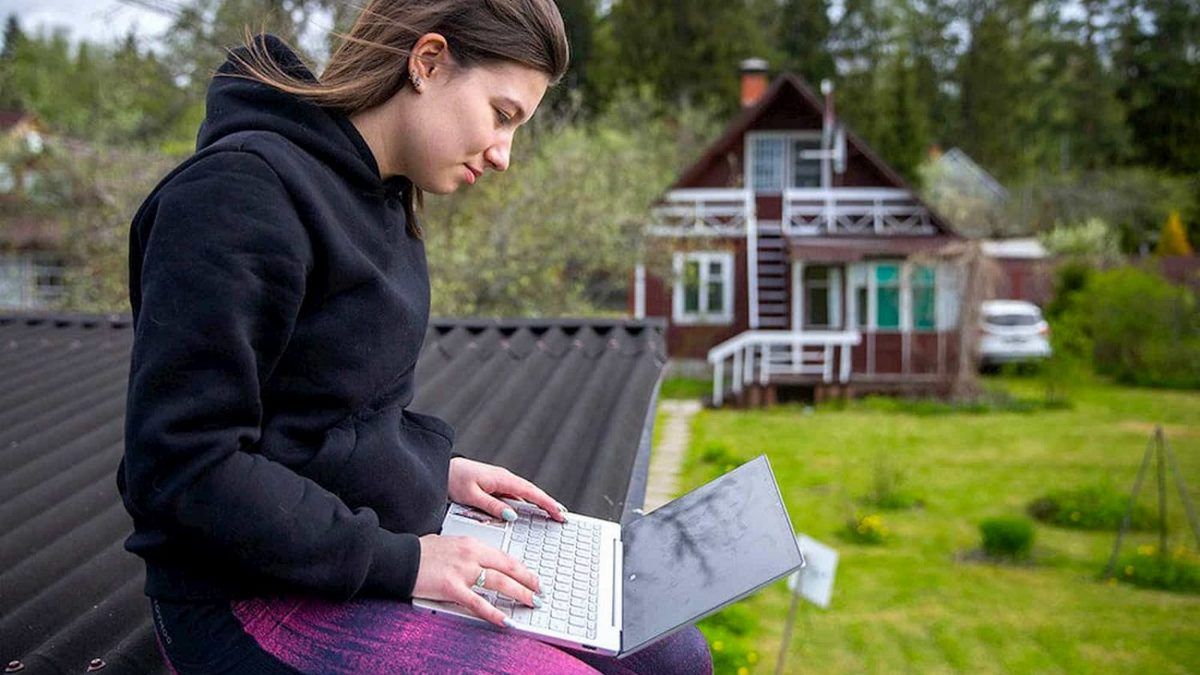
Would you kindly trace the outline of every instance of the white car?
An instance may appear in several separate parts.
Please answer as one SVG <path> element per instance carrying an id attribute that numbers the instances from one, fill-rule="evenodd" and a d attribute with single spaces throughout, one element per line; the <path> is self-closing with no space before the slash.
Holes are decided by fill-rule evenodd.
<path id="1" fill-rule="evenodd" d="M 982 303 L 979 352 L 982 366 L 995 366 L 1006 363 L 1027 362 L 1048 358 L 1051 354 L 1049 339 L 1050 328 L 1037 306 L 1026 301 L 1008 300 L 993 300 Z"/>

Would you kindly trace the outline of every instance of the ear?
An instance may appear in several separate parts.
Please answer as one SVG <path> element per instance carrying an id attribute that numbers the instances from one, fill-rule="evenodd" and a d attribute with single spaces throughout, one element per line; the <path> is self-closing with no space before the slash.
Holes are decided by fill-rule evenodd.
<path id="1" fill-rule="evenodd" d="M 437 33 L 428 33 L 420 37 L 415 44 L 408 60 L 408 69 L 410 77 L 416 76 L 425 81 L 429 81 L 436 77 L 443 75 L 451 61 L 448 44 L 444 36 Z"/>

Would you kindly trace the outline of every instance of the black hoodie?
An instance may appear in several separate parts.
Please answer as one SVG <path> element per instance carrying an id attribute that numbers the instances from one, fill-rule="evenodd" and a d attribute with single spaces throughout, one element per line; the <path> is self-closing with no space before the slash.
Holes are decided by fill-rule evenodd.
<path id="1" fill-rule="evenodd" d="M 365 594 L 410 598 L 418 566 L 421 534 L 438 531 L 445 509 L 452 430 L 440 420 L 406 411 L 414 393 L 414 370 L 428 321 L 429 289 L 423 243 L 408 233 L 404 204 L 412 185 L 402 177 L 382 181 L 370 148 L 345 116 L 247 79 L 217 75 L 210 87 L 196 154 L 162 180 L 135 215 L 130 236 L 130 296 L 135 325 L 126 419 L 126 450 L 116 481 L 135 527 L 125 547 L 147 561 L 146 594 L 166 600 L 205 600 L 302 589 L 340 599 Z M 259 38 L 282 67 L 306 79 L 314 77 L 285 45 L 270 36 Z M 236 71 L 229 61 L 217 73 Z"/>

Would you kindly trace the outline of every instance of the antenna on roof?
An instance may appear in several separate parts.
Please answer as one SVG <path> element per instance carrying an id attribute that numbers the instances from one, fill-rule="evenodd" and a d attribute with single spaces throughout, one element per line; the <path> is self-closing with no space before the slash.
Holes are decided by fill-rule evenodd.
<path id="1" fill-rule="evenodd" d="M 824 107 L 822 137 L 822 149 L 828 152 L 826 156 L 831 158 L 833 171 L 839 174 L 844 173 L 846 168 L 846 145 L 844 125 L 837 120 L 835 115 L 834 88 L 831 79 L 823 79 L 820 84 L 820 90 L 824 97 Z"/>

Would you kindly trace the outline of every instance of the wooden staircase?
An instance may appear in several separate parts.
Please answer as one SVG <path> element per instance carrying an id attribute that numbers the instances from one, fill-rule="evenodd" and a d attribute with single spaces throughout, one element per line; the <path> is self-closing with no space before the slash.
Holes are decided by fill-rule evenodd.
<path id="1" fill-rule="evenodd" d="M 790 278 L 786 241 L 780 226 L 760 225 L 757 233 L 756 244 L 757 258 L 756 275 L 757 279 L 758 327 L 764 329 L 781 329 L 789 327 Z"/>

